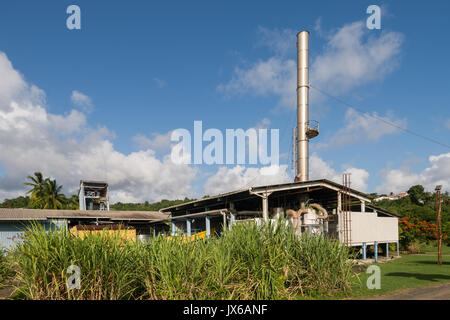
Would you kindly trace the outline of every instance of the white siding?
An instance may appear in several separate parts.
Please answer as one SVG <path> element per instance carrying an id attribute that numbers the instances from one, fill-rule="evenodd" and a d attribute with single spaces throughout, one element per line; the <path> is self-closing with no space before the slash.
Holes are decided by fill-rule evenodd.
<path id="1" fill-rule="evenodd" d="M 357 246 L 362 244 L 364 242 L 368 244 L 372 244 L 376 241 L 379 243 L 389 243 L 398 241 L 398 217 L 378 217 L 376 213 L 372 212 L 351 212 L 351 245 Z M 343 227 L 344 227 L 342 214 L 340 214 L 339 221 L 340 239 L 343 240 Z"/>

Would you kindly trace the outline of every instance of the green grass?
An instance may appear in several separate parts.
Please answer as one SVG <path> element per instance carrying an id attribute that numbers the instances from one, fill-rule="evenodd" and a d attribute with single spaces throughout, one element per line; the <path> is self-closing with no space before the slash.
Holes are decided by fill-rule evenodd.
<path id="1" fill-rule="evenodd" d="M 377 263 L 381 271 L 381 289 L 375 289 L 371 290 L 367 288 L 366 281 L 370 275 L 364 271 L 359 274 L 359 281 L 354 281 L 351 298 L 358 298 L 391 293 L 398 290 L 431 286 L 440 283 L 450 282 L 450 255 L 443 255 L 442 260 L 442 265 L 437 265 L 437 255 L 405 255 L 400 258 L 386 263 Z M 445 252 L 449 252 L 449 248 L 445 246 Z M 340 298 L 337 294 L 336 298 Z"/>
<path id="2" fill-rule="evenodd" d="M 219 237 L 213 237 L 207 241 L 183 241 L 178 236 L 169 240 L 165 236 L 160 236 L 145 244 L 138 242 L 125 242 L 118 238 L 96 235 L 92 235 L 82 239 L 71 236 L 61 231 L 51 231 L 47 233 L 37 225 L 25 235 L 25 240 L 12 252 L 18 288 L 14 297 L 25 299 L 295 299 L 299 297 L 310 297 L 335 291 L 348 292 L 351 284 L 352 264 L 347 262 L 349 255 L 348 248 L 335 241 L 320 237 L 305 237 L 298 239 L 289 227 L 284 225 L 280 221 L 277 228 L 270 225 L 239 224 Z M 81 290 L 68 290 L 65 284 L 68 277 L 66 270 L 69 265 L 78 265 L 81 270 Z"/>
<path id="3" fill-rule="evenodd" d="M 435 245 L 425 245 L 427 246 L 422 246 L 420 250 L 425 253 L 428 254 L 436 254 L 437 256 L 437 246 Z M 450 255 L 450 246 L 445 246 L 445 244 L 442 248 L 442 255 Z"/>
<path id="4" fill-rule="evenodd" d="M 4 251 L 0 249 L 0 288 L 3 287 L 7 279 L 11 277 L 13 274 L 11 267 L 10 261 L 8 261 L 8 257 L 5 251 Z"/>

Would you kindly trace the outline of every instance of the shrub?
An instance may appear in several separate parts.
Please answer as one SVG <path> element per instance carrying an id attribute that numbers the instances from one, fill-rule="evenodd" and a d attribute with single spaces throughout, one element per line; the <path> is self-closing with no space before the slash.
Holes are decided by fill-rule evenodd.
<path id="1" fill-rule="evenodd" d="M 208 240 L 186 241 L 181 237 L 168 238 L 161 235 L 147 243 L 135 242 L 126 242 L 115 236 L 91 235 L 82 239 L 71 236 L 64 231 L 51 230 L 47 233 L 40 226 L 34 226 L 26 233 L 24 242 L 15 249 L 16 279 L 19 283 L 18 296 L 29 299 L 292 299 L 297 297 L 329 294 L 337 290 L 348 292 L 353 274 L 348 248 L 336 241 L 320 236 L 297 238 L 289 227 L 280 222 L 275 225 L 267 224 L 257 225 L 252 223 L 235 225 L 231 230 L 225 230 L 220 237 L 212 237 Z M 66 272 L 69 265 L 77 265 L 81 271 L 81 289 L 67 290 L 66 283 L 69 276 Z"/>
<path id="2" fill-rule="evenodd" d="M 13 270 L 12 270 L 10 262 L 7 256 L 7 252 L 4 250 L 0 250 L 0 288 L 4 283 L 5 281 L 13 275 Z"/>
<path id="3" fill-rule="evenodd" d="M 423 241 L 436 240 L 438 237 L 438 230 L 436 224 L 421 220 L 415 217 L 411 217 L 407 216 L 399 219 L 399 239 L 403 247 L 408 247 L 409 244 L 415 240 L 425 242 Z M 445 232 L 445 228 L 443 226 L 443 238 L 445 242 L 448 236 Z"/>

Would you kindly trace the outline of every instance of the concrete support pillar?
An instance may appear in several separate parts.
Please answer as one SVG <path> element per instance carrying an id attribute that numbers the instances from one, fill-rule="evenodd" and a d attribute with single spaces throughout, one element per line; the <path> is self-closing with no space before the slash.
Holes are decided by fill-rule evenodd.
<path id="1" fill-rule="evenodd" d="M 365 212 L 365 201 L 361 201 L 361 212 Z"/>
<path id="2" fill-rule="evenodd" d="M 374 243 L 374 260 L 376 264 L 378 261 L 378 243 L 376 240 Z"/>
<path id="3" fill-rule="evenodd" d="M 337 212 L 338 214 L 341 213 L 342 209 L 342 195 L 340 191 L 338 191 L 337 196 L 338 196 L 337 203 Z"/>
<path id="4" fill-rule="evenodd" d="M 236 222 L 236 218 L 235 214 L 231 213 L 230 216 L 230 227 L 234 225 L 235 225 Z"/>
<path id="5" fill-rule="evenodd" d="M 186 226 L 187 236 L 191 236 L 191 221 L 192 220 L 188 219 L 186 221 Z"/>
<path id="6" fill-rule="evenodd" d="M 389 258 L 389 243 L 386 243 L 386 260 L 390 259 Z"/>
<path id="7" fill-rule="evenodd" d="M 400 256 L 399 243 L 399 241 L 396 241 L 397 256 Z"/>
<path id="8" fill-rule="evenodd" d="M 263 213 L 263 217 L 264 221 L 267 221 L 269 218 L 268 198 L 268 194 L 266 192 L 262 197 L 262 203 Z"/>
<path id="9" fill-rule="evenodd" d="M 176 225 L 174 220 L 172 220 L 171 223 L 171 235 L 174 236 L 176 232 Z"/>
<path id="10" fill-rule="evenodd" d="M 211 233 L 210 224 L 210 217 L 208 216 L 205 217 L 206 234 L 207 239 L 211 238 L 210 237 L 210 231 Z"/>
<path id="11" fill-rule="evenodd" d="M 363 260 L 366 260 L 367 258 L 367 244 L 364 242 L 362 246 L 362 252 Z"/>
<path id="12" fill-rule="evenodd" d="M 236 217 L 235 210 L 235 206 L 234 202 L 230 202 L 230 212 L 231 210 L 230 217 L 230 223 L 229 228 L 231 231 L 231 226 L 235 225 Z"/>
<path id="13" fill-rule="evenodd" d="M 227 221 L 226 212 L 225 214 L 222 210 L 221 212 L 223 220 L 222 225 L 222 230 L 226 230 L 227 226 Z"/>

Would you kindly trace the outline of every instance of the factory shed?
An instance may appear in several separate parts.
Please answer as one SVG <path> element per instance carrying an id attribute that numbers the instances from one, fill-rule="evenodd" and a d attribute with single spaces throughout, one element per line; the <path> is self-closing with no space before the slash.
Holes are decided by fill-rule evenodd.
<path id="1" fill-rule="evenodd" d="M 32 223 L 40 223 L 47 231 L 51 228 L 62 228 L 69 229 L 74 226 L 79 225 L 108 225 L 119 224 L 135 228 L 138 236 L 144 234 L 155 234 L 158 232 L 162 232 L 168 228 L 162 224 L 150 226 L 151 222 L 160 220 L 168 217 L 168 215 L 160 212 L 150 211 L 111 211 L 89 210 L 56 210 L 34 209 L 20 209 L 0 208 L 0 248 L 8 249 L 21 240 L 27 227 Z"/>
<path id="2" fill-rule="evenodd" d="M 219 233 L 225 227 L 244 221 L 255 220 L 253 221 L 274 220 L 280 217 L 286 217 L 289 210 L 299 211 L 306 198 L 307 207 L 316 204 L 326 210 L 327 218 L 323 219 L 306 214 L 303 218 L 299 232 L 318 233 L 326 233 L 329 237 L 337 239 L 350 246 L 364 246 L 385 243 L 398 243 L 398 216 L 388 211 L 371 205 L 371 198 L 366 194 L 344 186 L 329 180 L 324 179 L 301 182 L 262 186 L 239 190 L 177 205 L 159 210 L 171 216 L 163 221 L 171 221 L 171 233 L 175 234 L 180 232 L 188 236 L 204 230 L 209 237 L 213 232 Z"/>

